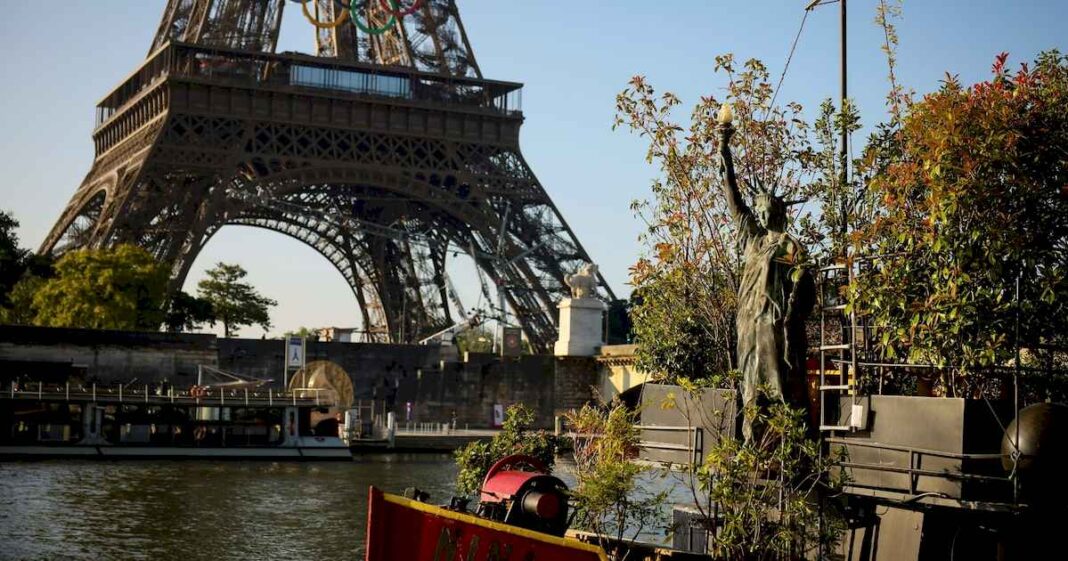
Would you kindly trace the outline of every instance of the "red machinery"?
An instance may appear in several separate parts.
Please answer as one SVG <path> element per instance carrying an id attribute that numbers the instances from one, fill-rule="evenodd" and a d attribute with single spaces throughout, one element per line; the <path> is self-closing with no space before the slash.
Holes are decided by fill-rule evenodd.
<path id="1" fill-rule="evenodd" d="M 549 469 L 543 462 L 531 456 L 518 454 L 506 457 L 497 462 L 488 470 L 482 486 L 479 505 L 476 511 L 477 515 L 491 520 L 556 536 L 563 536 L 568 526 L 567 486 L 559 479 L 549 474 Z"/>
<path id="2" fill-rule="evenodd" d="M 563 536 L 568 526 L 567 486 L 559 479 L 549 475 L 547 466 L 535 458 L 524 455 L 513 455 L 500 460 L 490 468 L 484 480 L 476 515 L 469 514 L 456 501 L 450 508 L 426 505 L 417 489 L 411 489 L 412 499 L 386 494 L 372 487 L 369 496 L 366 561 L 380 561 L 437 559 L 479 561 L 494 561 L 506 559 L 535 559 L 561 561 L 608 561 L 602 548 Z"/>

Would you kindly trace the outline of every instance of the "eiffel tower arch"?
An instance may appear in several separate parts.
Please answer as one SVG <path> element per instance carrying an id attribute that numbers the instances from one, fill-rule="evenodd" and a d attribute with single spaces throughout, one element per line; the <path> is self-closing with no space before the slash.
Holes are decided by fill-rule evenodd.
<path id="1" fill-rule="evenodd" d="M 402 17 L 387 13 L 388 2 L 353 0 L 351 13 L 335 0 L 169 0 L 146 61 L 97 105 L 94 164 L 42 245 L 41 251 L 57 254 L 75 248 L 133 243 L 146 248 L 171 268 L 171 293 L 180 289 L 196 256 L 215 232 L 227 225 L 256 226 L 290 236 L 315 249 L 339 270 L 356 296 L 369 341 L 412 342 L 458 321 L 449 306 L 452 293 L 445 266 L 461 251 L 503 292 L 508 307 L 536 350 L 546 350 L 556 338 L 555 304 L 568 293 L 562 279 L 590 258 L 522 156 L 519 146 L 521 84 L 485 79 L 479 69 L 454 0 L 428 0 L 393 4 Z M 316 55 L 275 52 L 279 26 L 284 11 L 314 20 Z M 601 277 L 603 295 L 614 295 Z M 347 21 L 358 15 L 362 29 Z"/>

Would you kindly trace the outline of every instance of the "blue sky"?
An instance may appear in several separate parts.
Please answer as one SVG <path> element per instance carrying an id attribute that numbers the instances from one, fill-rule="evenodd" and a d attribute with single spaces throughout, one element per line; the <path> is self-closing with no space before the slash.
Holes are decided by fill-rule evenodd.
<path id="1" fill-rule="evenodd" d="M 628 294 L 627 268 L 637 258 L 639 225 L 628 209 L 631 200 L 645 196 L 656 171 L 644 163 L 644 144 L 626 131 L 611 131 L 615 96 L 633 75 L 644 74 L 659 91 L 672 90 L 689 103 L 706 93 L 722 94 L 723 79 L 713 74 L 713 57 L 726 52 L 765 60 L 774 76 L 780 72 L 808 0 L 588 0 L 457 0 L 467 30 L 485 77 L 525 83 L 522 146 L 524 156 L 618 294 Z M 0 208 L 13 212 L 21 222 L 22 244 L 36 248 L 91 165 L 93 105 L 143 60 L 166 0 L 74 0 L 58 3 L 17 0 L 0 0 L 0 202 Z M 903 84 L 922 93 L 935 89 L 948 70 L 969 83 L 987 78 L 995 54 L 1008 50 L 1012 64 L 1030 60 L 1043 49 L 1068 50 L 1068 2 L 1061 0 L 905 0 L 898 74 Z M 280 303 L 273 315 L 276 333 L 302 326 L 357 325 L 356 303 L 340 275 L 313 250 L 279 234 L 228 226 L 213 239 L 199 257 L 185 288 L 191 291 L 204 270 L 217 261 L 239 262 L 248 269 L 253 283 Z M 826 5 L 810 15 L 778 100 L 801 102 L 811 113 L 823 98 L 838 96 L 838 6 Z M 868 125 L 883 119 L 886 84 L 881 30 L 872 23 L 877 0 L 849 0 L 849 89 Z M 279 50 L 312 50 L 312 31 L 291 3 L 283 25 Z M 260 330 L 250 327 L 241 334 L 259 337 Z M 460 290 L 474 296 L 478 292 L 469 286 Z"/>

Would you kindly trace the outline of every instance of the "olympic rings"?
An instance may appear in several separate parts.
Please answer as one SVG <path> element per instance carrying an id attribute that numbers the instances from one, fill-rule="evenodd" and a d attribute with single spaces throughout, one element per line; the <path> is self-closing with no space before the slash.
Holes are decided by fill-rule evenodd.
<path id="1" fill-rule="evenodd" d="M 341 26 L 349 17 L 349 12 L 343 10 L 339 16 L 332 22 L 322 22 L 317 19 L 310 12 L 308 8 L 308 2 L 311 0 L 295 0 L 301 2 L 302 7 L 302 11 L 306 19 L 315 27 L 319 29 L 334 29 Z"/>
<path id="2" fill-rule="evenodd" d="M 313 26 L 319 29 L 336 29 L 349 20 L 361 31 L 369 35 L 379 35 L 394 27 L 399 19 L 414 13 L 422 7 L 426 0 L 413 0 L 412 5 L 405 9 L 401 9 L 399 0 L 378 0 L 383 11 L 390 16 L 388 21 L 380 27 L 372 27 L 369 20 L 365 24 L 361 19 L 356 2 L 352 0 L 334 0 L 334 3 L 342 9 L 341 13 L 333 22 L 324 22 L 319 20 L 310 11 L 308 7 L 309 0 L 289 0 L 301 4 L 304 16 Z M 374 0 L 366 0 L 370 2 Z"/>
<path id="3" fill-rule="evenodd" d="M 388 0 L 379 0 L 382 9 L 387 13 L 400 18 L 413 14 L 422 6 L 425 0 L 414 0 L 412 6 L 403 10 L 398 9 L 399 3 Z M 346 10 L 352 10 L 352 0 L 334 0 L 335 4 Z"/>
<path id="4" fill-rule="evenodd" d="M 378 0 L 382 8 L 388 13 L 397 17 L 404 17 L 413 14 L 421 7 L 425 0 L 414 0 L 411 6 L 404 10 L 398 10 L 399 1 L 394 0 Z"/>
<path id="5" fill-rule="evenodd" d="M 375 28 L 370 27 L 370 21 L 366 24 L 361 23 L 355 3 L 350 2 L 350 9 L 351 19 L 354 25 L 360 30 L 369 35 L 378 35 L 383 33 L 393 27 L 397 22 L 397 17 L 391 13 L 389 20 L 382 26 Z M 397 6 L 397 0 L 387 0 L 395 9 Z"/>

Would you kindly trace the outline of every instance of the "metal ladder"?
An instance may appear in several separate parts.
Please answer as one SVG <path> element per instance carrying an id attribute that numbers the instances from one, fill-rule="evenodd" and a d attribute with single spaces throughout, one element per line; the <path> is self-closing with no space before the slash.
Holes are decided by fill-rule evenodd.
<path id="1" fill-rule="evenodd" d="M 839 289 L 852 283 L 854 276 L 854 266 L 843 264 L 833 264 L 819 269 L 820 279 L 820 300 L 819 380 L 818 384 L 819 406 L 819 431 L 851 431 L 856 429 L 852 424 L 842 424 L 840 407 L 838 399 L 833 399 L 835 417 L 829 419 L 827 407 L 828 397 L 838 398 L 842 395 L 856 395 L 855 378 L 857 371 L 857 356 L 854 348 L 857 326 L 857 317 L 854 309 L 847 310 L 846 297 L 839 293 Z M 827 321 L 829 313 L 842 318 L 841 343 L 831 344 L 827 343 Z M 838 384 L 828 384 L 827 364 L 829 357 L 837 366 Z M 831 288 L 834 299 L 828 302 L 828 287 Z M 843 270 L 845 274 L 845 284 L 840 283 Z"/>

